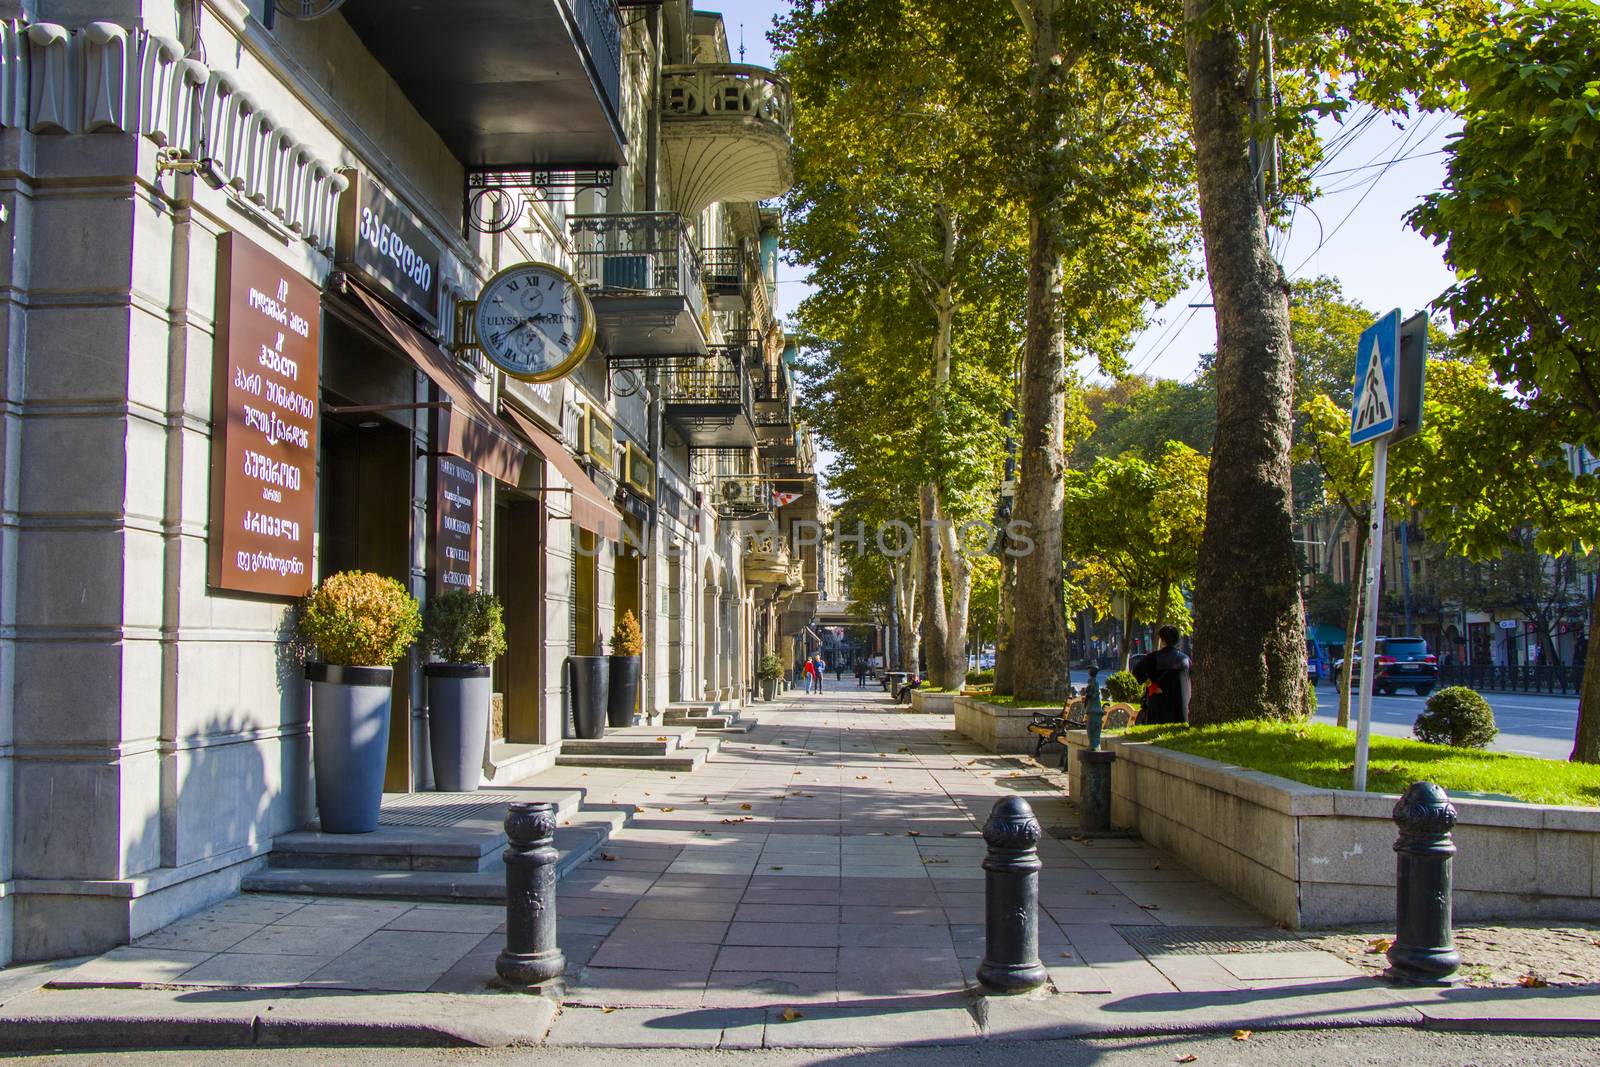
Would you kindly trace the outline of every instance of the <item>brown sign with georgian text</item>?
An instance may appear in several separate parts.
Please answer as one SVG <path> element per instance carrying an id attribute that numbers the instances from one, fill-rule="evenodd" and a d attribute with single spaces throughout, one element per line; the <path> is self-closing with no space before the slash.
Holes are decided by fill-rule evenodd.
<path id="1" fill-rule="evenodd" d="M 219 251 L 212 435 L 211 526 L 209 537 L 209 584 L 215 588 L 284 597 L 300 596 L 311 588 L 315 521 L 319 376 L 320 290 L 279 259 L 236 232 L 221 237 Z"/>
<path id="2" fill-rule="evenodd" d="M 436 460 L 434 513 L 435 529 L 433 572 L 436 590 L 443 591 L 459 589 L 469 591 L 476 588 L 476 535 L 479 474 L 477 468 L 453 456 L 441 455 Z"/>

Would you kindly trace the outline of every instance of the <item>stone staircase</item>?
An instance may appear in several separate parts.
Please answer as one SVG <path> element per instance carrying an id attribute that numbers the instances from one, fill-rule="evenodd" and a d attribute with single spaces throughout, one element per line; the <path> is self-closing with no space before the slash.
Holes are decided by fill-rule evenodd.
<path id="1" fill-rule="evenodd" d="M 370 834 L 327 834 L 313 827 L 276 836 L 265 866 L 243 878 L 243 891 L 341 896 L 376 896 L 412 899 L 503 901 L 506 877 L 501 855 L 506 845 L 503 823 L 508 803 L 516 801 L 545 801 L 557 804 L 558 879 L 593 856 L 631 818 L 631 809 L 582 808 L 582 789 L 491 786 L 475 793 L 385 794 L 379 828 Z"/>
<path id="2" fill-rule="evenodd" d="M 750 733 L 759 723 L 753 718 L 743 718 L 740 711 L 733 707 L 722 708 L 721 702 L 669 704 L 664 711 L 664 724 L 671 726 L 691 726 L 701 733 L 713 733 L 721 735 L 741 735 Z"/>
<path id="3" fill-rule="evenodd" d="M 601 739 L 566 739 L 561 742 L 561 750 L 556 759 L 556 766 L 600 767 L 693 773 L 720 747 L 720 740 L 713 737 L 698 737 L 696 726 L 663 725 L 609 728 Z"/>

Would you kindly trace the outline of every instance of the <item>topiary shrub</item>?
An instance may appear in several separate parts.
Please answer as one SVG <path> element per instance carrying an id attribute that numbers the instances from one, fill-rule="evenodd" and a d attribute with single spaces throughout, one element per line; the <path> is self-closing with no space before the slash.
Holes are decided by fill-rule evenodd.
<path id="1" fill-rule="evenodd" d="M 451 664 L 491 664 L 507 648 L 502 605 L 496 597 L 486 592 L 451 590 L 433 599 L 425 610 L 423 640 L 426 651 L 440 661 Z"/>
<path id="2" fill-rule="evenodd" d="M 966 678 L 967 684 L 980 685 L 992 685 L 994 681 L 994 669 L 984 669 L 968 671 Z"/>
<path id="3" fill-rule="evenodd" d="M 768 652 L 762 657 L 757 666 L 756 673 L 757 678 L 762 681 L 775 681 L 783 675 L 783 666 L 778 656 L 772 652 Z"/>
<path id="4" fill-rule="evenodd" d="M 1465 686 L 1453 686 L 1435 692 L 1427 700 L 1424 712 L 1415 719 L 1413 733 L 1420 741 L 1462 748 L 1484 749 L 1498 735 L 1491 705 L 1477 692 Z"/>
<path id="5" fill-rule="evenodd" d="M 618 656 L 642 656 L 642 634 L 640 626 L 633 612 L 629 608 L 616 623 L 612 637 L 611 654 Z"/>
<path id="6" fill-rule="evenodd" d="M 418 604 L 398 581 L 368 572 L 346 570 L 326 578 L 303 601 L 299 624 L 303 636 L 312 643 L 325 663 L 344 666 L 390 666 L 413 644 L 422 625 Z"/>
<path id="7" fill-rule="evenodd" d="M 1113 702 L 1139 704 L 1142 698 L 1144 686 L 1130 671 L 1120 670 L 1106 677 L 1104 685 Z"/>

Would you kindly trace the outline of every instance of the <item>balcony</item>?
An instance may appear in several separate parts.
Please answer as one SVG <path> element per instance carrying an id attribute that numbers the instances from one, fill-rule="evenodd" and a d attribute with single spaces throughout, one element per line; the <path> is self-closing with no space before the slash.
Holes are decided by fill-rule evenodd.
<path id="1" fill-rule="evenodd" d="M 690 240 L 683 217 L 670 213 L 622 213 L 570 216 L 569 223 L 582 276 L 610 356 L 705 356 L 710 318 L 704 286 L 704 270 L 698 253 Z"/>
<path id="2" fill-rule="evenodd" d="M 620 119 L 621 20 L 615 0 L 454 0 L 450 3 L 389 3 L 376 0 L 351 0 L 340 9 L 343 17 L 457 159 L 466 166 L 613 167 L 627 162 L 626 139 Z"/>
<path id="3" fill-rule="evenodd" d="M 740 364 L 724 357 L 718 357 L 701 366 L 680 365 L 663 376 L 664 414 L 693 449 L 754 448 L 757 439 L 753 416 L 754 396 L 749 376 Z"/>
<path id="4" fill-rule="evenodd" d="M 744 559 L 744 581 L 751 585 L 769 585 L 782 587 L 787 584 L 793 562 L 790 557 L 787 543 L 779 538 L 753 538 L 748 544 Z"/>
<path id="5" fill-rule="evenodd" d="M 741 474 L 722 476 L 716 479 L 712 489 L 713 503 L 719 519 L 730 521 L 750 520 L 769 521 L 773 513 L 771 488 L 769 483 L 758 475 Z"/>
<path id="6" fill-rule="evenodd" d="M 791 93 L 786 81 L 765 68 L 742 64 L 720 63 L 671 66 L 664 68 L 661 107 L 663 116 L 662 135 L 671 183 L 678 209 L 693 218 L 713 202 L 755 202 L 783 194 L 793 182 L 791 151 L 792 123 Z"/>
<path id="7" fill-rule="evenodd" d="M 702 250 L 706 288 L 712 307 L 718 311 L 737 311 L 745 307 L 754 284 L 756 288 L 763 288 L 754 260 L 740 247 L 713 247 Z"/>

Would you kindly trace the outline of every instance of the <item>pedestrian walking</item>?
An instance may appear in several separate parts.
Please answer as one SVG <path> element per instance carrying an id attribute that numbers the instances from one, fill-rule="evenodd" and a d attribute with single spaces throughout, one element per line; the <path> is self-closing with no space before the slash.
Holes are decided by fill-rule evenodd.
<path id="1" fill-rule="evenodd" d="M 865 687 L 866 683 L 866 666 L 864 660 L 858 658 L 855 663 L 855 673 L 858 680 L 858 687 Z"/>
<path id="2" fill-rule="evenodd" d="M 822 691 L 822 686 L 824 675 L 827 665 L 821 653 L 816 654 L 813 662 L 815 686 L 815 691 L 820 694 Z"/>
<path id="3" fill-rule="evenodd" d="M 805 691 L 808 695 L 813 692 L 814 686 L 817 686 L 814 664 L 809 658 L 804 663 L 802 670 L 804 677 L 804 683 Z"/>
<path id="4" fill-rule="evenodd" d="M 1134 661 L 1130 667 L 1135 678 L 1146 685 L 1139 718 L 1140 725 L 1186 723 L 1190 693 L 1190 658 L 1177 647 L 1181 636 L 1175 627 L 1168 625 L 1159 630 L 1161 648 Z"/>

